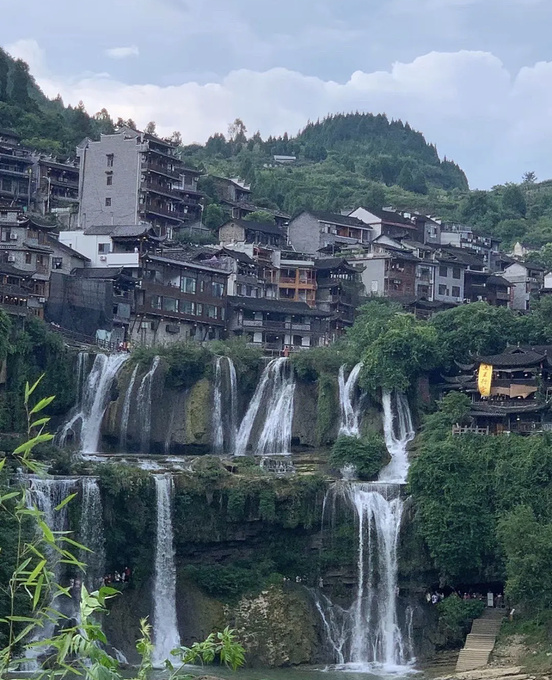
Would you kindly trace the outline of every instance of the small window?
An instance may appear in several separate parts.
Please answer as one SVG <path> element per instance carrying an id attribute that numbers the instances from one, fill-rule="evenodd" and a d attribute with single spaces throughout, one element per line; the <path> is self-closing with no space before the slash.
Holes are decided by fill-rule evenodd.
<path id="1" fill-rule="evenodd" d="M 446 285 L 444 284 L 439 284 L 438 290 L 439 294 L 439 295 L 444 296 L 446 295 Z"/>
<path id="2" fill-rule="evenodd" d="M 181 279 L 181 291 L 186 293 L 195 294 L 196 292 L 196 279 L 191 277 L 183 276 Z"/>
<path id="3" fill-rule="evenodd" d="M 98 246 L 98 253 L 101 254 L 106 254 L 110 252 L 110 244 L 108 243 L 99 243 Z"/>
<path id="4" fill-rule="evenodd" d="M 440 266 L 439 269 L 439 276 L 445 278 L 448 276 L 448 267 L 446 266 Z"/>
<path id="5" fill-rule="evenodd" d="M 180 300 L 180 312 L 186 314 L 191 315 L 195 315 L 195 303 L 190 301 L 184 300 Z"/>
<path id="6" fill-rule="evenodd" d="M 199 302 L 196 306 L 196 315 L 198 316 L 202 316 L 203 314 L 203 305 L 200 303 Z"/>
<path id="7" fill-rule="evenodd" d="M 162 307 L 162 297 L 157 295 L 153 295 L 151 298 L 151 307 L 154 309 L 161 309 Z"/>
<path id="8" fill-rule="evenodd" d="M 453 267 L 452 272 L 452 277 L 455 279 L 460 279 L 461 277 L 461 271 L 460 267 Z"/>
<path id="9" fill-rule="evenodd" d="M 452 286 L 452 296 L 458 298 L 460 297 L 460 287 L 458 286 Z"/>
<path id="10" fill-rule="evenodd" d="M 108 175 L 106 179 L 106 182 L 107 186 L 112 186 L 113 182 L 113 177 L 112 175 Z"/>
<path id="11" fill-rule="evenodd" d="M 25 263 L 28 264 L 32 264 L 32 255 L 30 252 L 26 252 L 25 255 Z"/>
<path id="12" fill-rule="evenodd" d="M 112 201 L 111 197 L 106 197 L 105 200 L 105 205 L 106 207 L 110 207 L 112 203 Z"/>
<path id="13" fill-rule="evenodd" d="M 111 168 L 114 164 L 114 154 L 107 154 L 106 157 L 107 167 Z"/>
<path id="14" fill-rule="evenodd" d="M 56 270 L 62 269 L 62 258 L 60 257 L 53 257 L 52 260 L 52 267 L 55 271 Z"/>
<path id="15" fill-rule="evenodd" d="M 178 312 L 178 300 L 174 298 L 167 297 L 163 297 L 163 308 L 165 311 L 172 312 Z"/>

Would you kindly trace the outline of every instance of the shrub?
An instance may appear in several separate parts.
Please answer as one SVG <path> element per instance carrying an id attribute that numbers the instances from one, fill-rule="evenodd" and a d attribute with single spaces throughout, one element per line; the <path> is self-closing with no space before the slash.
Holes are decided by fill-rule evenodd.
<path id="1" fill-rule="evenodd" d="M 377 434 L 372 434 L 363 439 L 343 435 L 339 436 L 332 449 L 330 456 L 330 462 L 333 467 L 340 468 L 346 465 L 353 465 L 356 469 L 358 475 L 360 479 L 373 479 L 389 458 L 383 438 Z"/>
<path id="2" fill-rule="evenodd" d="M 452 594 L 437 605 L 439 616 L 439 628 L 443 638 L 443 647 L 458 647 L 462 645 L 466 636 L 470 629 L 472 621 L 483 613 L 485 607 L 485 603 L 479 600 L 463 600 L 456 594 Z"/>

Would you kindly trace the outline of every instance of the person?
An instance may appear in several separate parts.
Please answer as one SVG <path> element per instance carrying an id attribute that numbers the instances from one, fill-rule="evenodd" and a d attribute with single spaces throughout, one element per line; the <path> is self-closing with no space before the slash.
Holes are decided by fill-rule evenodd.
<path id="1" fill-rule="evenodd" d="M 434 592 L 431 596 L 431 602 L 433 605 L 437 604 L 438 600 L 438 596 L 436 592 Z"/>
<path id="2" fill-rule="evenodd" d="M 432 599 L 431 594 L 429 591 L 426 594 L 426 601 L 429 605 L 430 604 Z"/>
<path id="3" fill-rule="evenodd" d="M 290 353 L 290 348 L 287 344 L 284 348 L 283 352 L 283 356 L 286 358 L 289 357 Z"/>
<path id="4" fill-rule="evenodd" d="M 129 582 L 130 581 L 131 571 L 128 566 L 125 566 L 124 571 L 124 578 L 125 582 Z"/>

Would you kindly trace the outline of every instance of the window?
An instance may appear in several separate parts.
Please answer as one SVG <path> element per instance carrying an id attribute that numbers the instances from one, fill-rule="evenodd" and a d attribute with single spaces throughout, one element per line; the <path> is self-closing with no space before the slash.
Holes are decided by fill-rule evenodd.
<path id="1" fill-rule="evenodd" d="M 440 296 L 446 296 L 446 285 L 444 284 L 439 284 L 438 291 Z"/>
<path id="2" fill-rule="evenodd" d="M 98 246 L 98 253 L 101 254 L 109 253 L 110 251 L 110 244 L 108 243 L 99 243 Z"/>
<path id="3" fill-rule="evenodd" d="M 212 284 L 213 296 L 216 297 L 222 297 L 224 294 L 224 284 L 220 283 L 214 283 Z"/>
<path id="4" fill-rule="evenodd" d="M 452 277 L 455 279 L 460 279 L 461 277 L 461 271 L 460 267 L 453 267 L 452 270 Z"/>
<path id="5" fill-rule="evenodd" d="M 199 284 L 199 288 L 200 292 L 204 292 L 205 285 L 205 281 L 204 280 L 200 280 Z"/>
<path id="6" fill-rule="evenodd" d="M 206 305 L 206 314 L 208 318 L 211 318 L 216 319 L 217 317 L 217 312 L 218 308 L 212 305 Z"/>
<path id="7" fill-rule="evenodd" d="M 197 303 L 199 304 L 196 304 L 196 315 L 198 316 L 202 316 L 203 314 L 203 306 L 201 303 Z"/>
<path id="8" fill-rule="evenodd" d="M 159 309 L 159 311 L 162 307 L 162 297 L 158 295 L 153 295 L 151 298 L 151 307 L 154 309 Z"/>
<path id="9" fill-rule="evenodd" d="M 178 312 L 178 300 L 174 298 L 167 297 L 163 297 L 163 308 L 165 311 L 174 312 Z"/>
<path id="10" fill-rule="evenodd" d="M 32 264 L 32 255 L 30 252 L 26 252 L 25 255 L 25 263 L 28 264 Z"/>
<path id="11" fill-rule="evenodd" d="M 111 197 L 106 197 L 105 200 L 105 205 L 106 207 L 110 207 L 112 203 L 112 201 Z"/>
<path id="12" fill-rule="evenodd" d="M 442 277 L 447 277 L 448 275 L 448 267 L 446 266 L 439 266 L 439 276 Z"/>
<path id="13" fill-rule="evenodd" d="M 113 182 L 113 177 L 112 175 L 108 175 L 106 179 L 107 186 L 112 186 Z"/>
<path id="14" fill-rule="evenodd" d="M 52 267 L 54 270 L 58 270 L 62 268 L 62 258 L 60 257 L 53 257 L 52 260 Z"/>
<path id="15" fill-rule="evenodd" d="M 181 279 L 181 291 L 184 292 L 194 294 L 196 293 L 196 279 L 188 276 L 183 276 Z"/>
<path id="16" fill-rule="evenodd" d="M 219 313 L 219 315 L 218 315 L 220 320 L 225 320 L 225 308 L 217 308 Z"/>
<path id="17" fill-rule="evenodd" d="M 190 301 L 184 300 L 180 300 L 180 312 L 186 314 L 191 315 L 195 315 L 195 303 Z"/>
<path id="18" fill-rule="evenodd" d="M 460 297 L 460 287 L 458 286 L 452 286 L 452 296 L 458 298 Z"/>
<path id="19" fill-rule="evenodd" d="M 36 255 L 36 264 L 39 265 L 43 265 L 43 256 L 41 255 Z"/>
<path id="20" fill-rule="evenodd" d="M 111 168 L 114 164 L 114 154 L 107 154 L 106 157 L 107 167 Z"/>

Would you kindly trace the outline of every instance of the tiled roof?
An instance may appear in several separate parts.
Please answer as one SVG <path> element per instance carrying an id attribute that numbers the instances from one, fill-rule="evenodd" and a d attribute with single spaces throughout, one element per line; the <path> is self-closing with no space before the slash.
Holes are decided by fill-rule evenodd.
<path id="1" fill-rule="evenodd" d="M 260 222 L 241 219 L 230 219 L 221 226 L 221 228 L 228 224 L 234 223 L 242 227 L 243 229 L 251 231 L 257 231 L 263 233 L 276 235 L 282 237 L 284 236 L 282 229 L 274 224 L 269 222 Z"/>
<path id="2" fill-rule="evenodd" d="M 515 367 L 533 366 L 541 363 L 546 358 L 546 353 L 541 351 L 537 352 L 532 349 L 526 349 L 519 347 L 507 348 L 502 354 L 478 357 L 479 362 L 489 364 L 498 368 L 502 367 L 506 368 Z"/>
<path id="3" fill-rule="evenodd" d="M 105 235 L 113 238 L 120 237 L 135 237 L 144 236 L 151 232 L 151 225 L 147 224 L 135 224 L 133 225 L 97 225 L 89 227 L 83 231 L 85 235 Z"/>
<path id="4" fill-rule="evenodd" d="M 365 228 L 369 225 L 354 217 L 334 213 L 325 211 L 316 211 L 305 211 L 313 216 L 320 221 L 339 225 Z"/>

